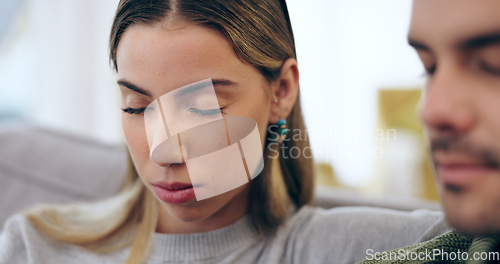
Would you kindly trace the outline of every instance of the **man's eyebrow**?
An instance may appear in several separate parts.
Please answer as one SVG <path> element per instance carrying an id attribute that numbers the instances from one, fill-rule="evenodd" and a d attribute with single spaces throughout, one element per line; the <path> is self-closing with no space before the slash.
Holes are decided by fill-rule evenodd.
<path id="1" fill-rule="evenodd" d="M 140 88 L 135 85 L 130 83 L 130 82 L 123 80 L 119 80 L 117 81 L 118 85 L 119 85 L 123 86 L 131 90 L 140 94 L 145 95 L 149 97 L 152 97 L 151 94 L 144 89 Z"/>
<path id="2" fill-rule="evenodd" d="M 424 51 L 429 51 L 429 48 L 424 44 L 423 43 L 409 37 L 408 40 L 408 44 L 414 48 L 414 49 Z"/>
<path id="3" fill-rule="evenodd" d="M 492 45 L 499 44 L 500 44 L 500 31 L 498 32 L 486 34 L 483 34 L 475 37 L 469 38 L 462 42 L 459 46 L 462 49 L 476 49 L 481 48 Z"/>

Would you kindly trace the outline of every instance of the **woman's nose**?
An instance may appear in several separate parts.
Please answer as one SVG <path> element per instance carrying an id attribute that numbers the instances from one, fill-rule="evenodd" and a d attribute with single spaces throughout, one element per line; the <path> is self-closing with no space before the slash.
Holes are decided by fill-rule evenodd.
<path id="1" fill-rule="evenodd" d="M 151 159 L 156 163 L 161 166 L 169 166 L 172 164 L 177 164 L 184 163 L 184 161 L 182 153 L 182 149 L 179 141 L 178 134 L 170 137 L 158 144 L 155 148 L 151 150 L 150 155 Z"/>

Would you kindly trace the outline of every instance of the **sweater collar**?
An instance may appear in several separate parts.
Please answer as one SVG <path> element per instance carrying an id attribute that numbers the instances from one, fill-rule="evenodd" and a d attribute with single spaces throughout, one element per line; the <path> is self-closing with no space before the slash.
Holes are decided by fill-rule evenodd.
<path id="1" fill-rule="evenodd" d="M 473 257 L 475 253 L 478 257 L 481 253 L 485 253 L 494 252 L 497 248 L 500 243 L 500 236 L 496 235 L 496 236 L 475 236 L 469 248 L 468 253 L 469 257 Z M 478 260 L 476 261 L 470 260 L 466 262 L 469 264 L 476 263 L 487 263 Z"/>
<path id="2" fill-rule="evenodd" d="M 152 253 L 150 256 L 150 260 L 175 261 L 179 262 L 188 261 L 204 260 L 214 258 L 221 255 L 226 254 L 236 249 L 254 242 L 259 236 L 251 225 L 248 216 L 244 216 L 232 224 L 216 230 L 206 232 L 189 234 L 164 234 L 154 233 Z"/>

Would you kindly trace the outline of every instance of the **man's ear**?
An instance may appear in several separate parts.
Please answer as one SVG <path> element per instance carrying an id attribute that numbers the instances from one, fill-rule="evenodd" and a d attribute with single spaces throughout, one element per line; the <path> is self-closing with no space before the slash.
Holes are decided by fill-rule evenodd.
<path id="1" fill-rule="evenodd" d="M 272 103 L 271 112 L 269 120 L 270 123 L 273 124 L 277 123 L 279 119 L 286 119 L 289 115 L 294 106 L 298 96 L 299 88 L 299 74 L 297 62 L 294 58 L 288 58 L 283 64 L 280 76 L 274 83 L 272 92 Z"/>

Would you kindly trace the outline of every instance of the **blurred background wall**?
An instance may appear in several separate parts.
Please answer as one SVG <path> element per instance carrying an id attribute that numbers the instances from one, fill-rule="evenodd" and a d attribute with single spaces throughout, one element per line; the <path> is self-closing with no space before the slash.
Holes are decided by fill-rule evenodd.
<path id="1" fill-rule="evenodd" d="M 120 142 L 119 101 L 115 79 L 107 58 L 107 41 L 115 9 L 118 1 L 83 0 L 25 0 L 12 21 L 0 45 L 0 115 L 31 120 L 49 126 L 110 142 Z M 14 3 L 23 2 L 16 0 L 1 0 Z M 1 12 L 9 12 L 3 7 Z"/>
<path id="2" fill-rule="evenodd" d="M 394 110 L 380 111 L 380 90 L 417 91 L 426 81 L 421 77 L 423 70 L 415 52 L 406 44 L 411 8 L 411 0 L 311 0 L 287 0 L 297 45 L 304 113 L 315 159 L 330 166 L 336 184 L 353 188 L 363 188 L 375 193 L 380 192 L 404 195 L 418 186 L 415 182 L 423 174 L 421 163 L 425 163 L 425 148 L 417 131 L 387 124 L 380 113 L 390 113 Z M 0 122 L 11 120 L 26 120 L 114 144 L 122 142 L 118 89 L 107 57 L 108 35 L 118 0 L 1 0 L 0 17 Z M 418 93 L 405 114 L 416 121 L 414 107 L 418 101 Z"/>

